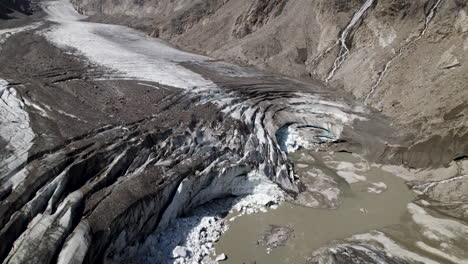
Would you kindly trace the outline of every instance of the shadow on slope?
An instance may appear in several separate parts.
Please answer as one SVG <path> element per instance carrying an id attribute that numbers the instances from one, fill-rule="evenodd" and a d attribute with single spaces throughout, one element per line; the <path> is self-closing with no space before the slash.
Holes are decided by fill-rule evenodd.
<path id="1" fill-rule="evenodd" d="M 0 19 L 4 20 L 17 18 L 15 17 L 18 15 L 32 15 L 33 11 L 33 9 L 30 1 L 28 0 L 4 0 L 0 5 Z"/>

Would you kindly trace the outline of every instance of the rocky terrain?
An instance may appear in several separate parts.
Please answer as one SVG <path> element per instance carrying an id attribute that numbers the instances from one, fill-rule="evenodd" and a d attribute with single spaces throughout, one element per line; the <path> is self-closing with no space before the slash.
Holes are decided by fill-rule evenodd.
<path id="1" fill-rule="evenodd" d="M 422 235 L 418 252 L 398 241 L 390 243 L 383 231 L 371 231 L 326 245 L 310 257 L 310 261 L 348 263 L 350 256 L 357 262 L 409 263 L 421 260 L 466 263 L 466 231 L 468 191 L 468 145 L 466 69 L 466 4 L 458 1 L 401 2 L 361 1 L 190 1 L 125 1 L 58 0 L 46 1 L 7 0 L 0 4 L 0 194 L 0 262 L 5 263 L 113 263 L 138 262 L 210 263 L 213 245 L 226 229 L 223 218 L 233 208 L 242 215 L 264 210 L 286 200 L 314 208 L 339 208 L 351 183 L 342 174 L 323 169 L 311 174 L 300 173 L 288 155 L 302 149 L 360 154 L 368 163 L 377 163 L 408 181 L 408 185 L 419 195 L 418 202 L 409 204 L 408 211 Z M 292 230 L 280 228 L 264 239 L 268 245 L 284 244 Z M 199 55 L 180 50 L 154 37 L 163 38 L 180 47 L 210 56 Z M 221 58 L 245 65 L 239 66 L 212 58 Z M 129 25 L 145 32 L 114 24 Z M 429 223 L 437 223 L 435 232 Z"/>

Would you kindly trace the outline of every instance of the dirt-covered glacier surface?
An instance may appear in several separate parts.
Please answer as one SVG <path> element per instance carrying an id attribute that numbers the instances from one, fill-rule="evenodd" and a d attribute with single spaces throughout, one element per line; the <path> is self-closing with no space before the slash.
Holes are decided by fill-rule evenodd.
<path id="1" fill-rule="evenodd" d="M 0 22 L 0 216 L 0 260 L 4 263 L 184 263 L 213 262 L 227 257 L 214 255 L 214 245 L 227 229 L 226 215 L 237 214 L 232 219 L 274 208 L 286 200 L 310 207 L 338 208 L 349 187 L 348 181 L 360 181 L 360 176 L 344 169 L 339 180 L 324 176 L 311 180 L 306 173 L 297 173 L 300 166 L 292 162 L 288 154 L 305 149 L 360 153 L 366 161 L 384 163 L 392 158 L 394 146 L 398 146 L 397 132 L 377 112 L 351 100 L 346 93 L 313 84 L 264 73 L 181 51 L 127 27 L 85 22 L 67 0 L 38 1 L 40 8 L 30 17 L 19 16 L 14 22 Z M 432 238 L 451 235 L 444 231 L 465 230 L 460 221 L 466 221 L 466 162 L 462 157 L 446 168 L 435 171 L 415 171 L 391 165 L 384 168 L 405 176 L 415 190 L 431 199 L 431 209 L 458 220 L 437 221 L 438 232 L 420 231 Z M 324 254 L 356 253 L 364 260 L 376 253 L 380 262 L 412 261 L 404 255 L 387 258 L 382 255 L 393 251 L 379 230 L 351 237 L 338 249 L 323 249 Z M 423 204 L 409 204 L 408 208 L 422 228 L 435 221 L 427 214 Z M 465 261 L 459 253 L 448 257 L 434 243 L 423 240 L 416 246 L 444 259 Z M 376 193 L 385 189 L 382 184 L 371 186 Z"/>

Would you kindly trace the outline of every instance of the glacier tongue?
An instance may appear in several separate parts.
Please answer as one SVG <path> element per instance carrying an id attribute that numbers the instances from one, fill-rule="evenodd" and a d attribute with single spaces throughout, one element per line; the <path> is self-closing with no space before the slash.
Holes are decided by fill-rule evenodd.
<path id="1" fill-rule="evenodd" d="M 83 22 L 79 20 L 86 18 L 75 11 L 68 0 L 47 1 L 43 5 L 48 15 L 48 19 L 59 24 L 52 27 L 50 31 L 44 32 L 45 37 L 59 47 L 72 49 L 76 54 L 85 56 L 93 62 L 109 69 L 106 79 L 129 79 L 149 81 L 186 89 L 197 87 L 217 87 L 212 82 L 180 65 L 181 62 L 203 62 L 210 58 L 181 51 L 171 47 L 163 42 L 145 35 L 135 30 L 121 26 Z"/>

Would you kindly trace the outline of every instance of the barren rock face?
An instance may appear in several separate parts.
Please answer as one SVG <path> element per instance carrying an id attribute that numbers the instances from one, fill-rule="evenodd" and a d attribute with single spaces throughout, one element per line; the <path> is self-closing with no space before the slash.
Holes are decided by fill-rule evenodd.
<path id="1" fill-rule="evenodd" d="M 4 13 L 2 12 L 9 13 L 13 10 L 28 14 L 31 14 L 33 10 L 33 5 L 30 1 L 20 0 L 4 0 L 0 5 L 0 14 Z"/>
<path id="2" fill-rule="evenodd" d="M 259 28 L 266 24 L 271 17 L 273 18 L 280 15 L 284 8 L 288 0 L 279 0 L 271 1 L 257 0 L 252 3 L 246 15 L 242 15 L 237 18 L 233 32 L 233 36 L 237 38 L 242 38 L 254 32 Z"/>

